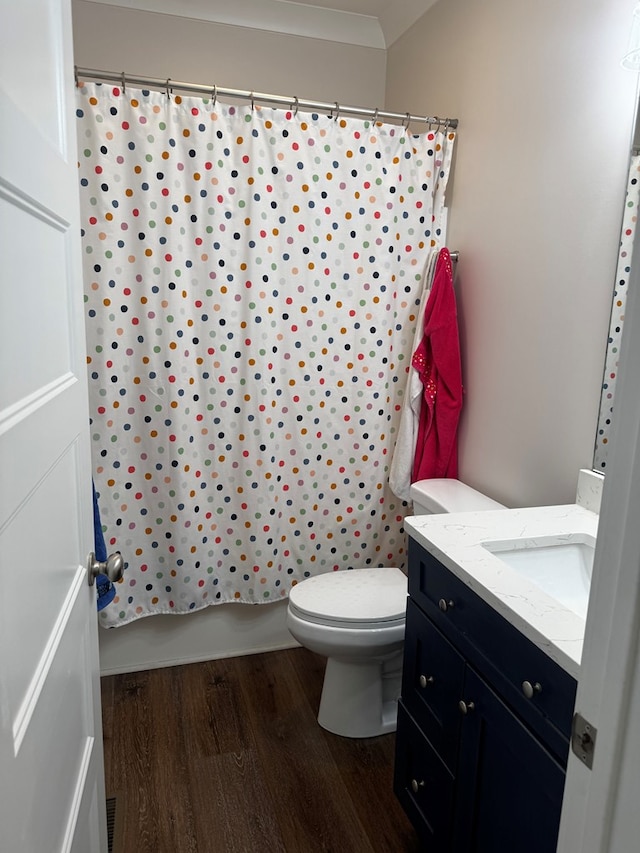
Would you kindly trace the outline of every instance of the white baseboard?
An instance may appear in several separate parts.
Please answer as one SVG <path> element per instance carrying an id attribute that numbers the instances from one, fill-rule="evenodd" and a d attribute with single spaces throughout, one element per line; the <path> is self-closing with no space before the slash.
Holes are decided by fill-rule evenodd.
<path id="1" fill-rule="evenodd" d="M 146 617 L 118 628 L 99 630 L 101 675 L 117 674 L 297 647 L 298 645 L 286 628 L 287 600 L 267 605 L 221 604 L 183 615 L 158 615 Z"/>

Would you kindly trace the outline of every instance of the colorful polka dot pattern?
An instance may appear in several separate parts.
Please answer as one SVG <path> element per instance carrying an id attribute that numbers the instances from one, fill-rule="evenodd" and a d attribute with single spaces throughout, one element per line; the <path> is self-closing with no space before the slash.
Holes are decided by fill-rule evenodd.
<path id="1" fill-rule="evenodd" d="M 129 565 L 112 604 L 100 614 L 104 625 L 115 626 L 152 613 L 186 612 L 219 602 L 267 603 L 285 597 L 293 584 L 312 574 L 347 568 L 405 564 L 404 507 L 388 490 L 388 473 L 408 367 L 422 270 L 430 247 L 440 243 L 444 192 L 455 135 L 430 132 L 410 137 L 403 128 L 326 116 L 229 105 L 88 83 L 77 93 L 88 362 L 94 473 L 108 549 L 120 549 Z"/>
<path id="2" fill-rule="evenodd" d="M 606 468 L 614 405 L 616 383 L 618 370 L 620 345 L 623 327 L 631 268 L 634 238 L 637 224 L 637 212 L 640 199 L 640 155 L 633 155 L 631 159 L 623 219 L 620 243 L 606 356 L 593 468 L 604 472 Z"/>

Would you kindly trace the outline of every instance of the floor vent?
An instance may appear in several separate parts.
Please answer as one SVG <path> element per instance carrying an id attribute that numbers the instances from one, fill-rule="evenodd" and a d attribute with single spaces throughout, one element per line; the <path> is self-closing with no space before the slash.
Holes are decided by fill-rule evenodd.
<path id="1" fill-rule="evenodd" d="M 108 853 L 113 853 L 113 848 L 116 812 L 116 797 L 106 799 L 107 832 L 108 848 Z"/>

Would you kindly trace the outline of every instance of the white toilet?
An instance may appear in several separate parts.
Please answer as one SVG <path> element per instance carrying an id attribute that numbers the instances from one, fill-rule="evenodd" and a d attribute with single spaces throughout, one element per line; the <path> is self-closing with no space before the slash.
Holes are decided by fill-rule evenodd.
<path id="1" fill-rule="evenodd" d="M 308 578 L 291 588 L 287 613 L 287 627 L 295 639 L 309 650 L 328 657 L 318 717 L 319 725 L 333 733 L 350 738 L 367 738 L 396 730 L 397 700 L 400 694 L 407 591 L 407 577 L 397 568 L 385 567 L 332 572 Z M 414 515 L 501 509 L 502 505 L 457 480 L 435 479 L 419 481 L 411 486 Z"/>

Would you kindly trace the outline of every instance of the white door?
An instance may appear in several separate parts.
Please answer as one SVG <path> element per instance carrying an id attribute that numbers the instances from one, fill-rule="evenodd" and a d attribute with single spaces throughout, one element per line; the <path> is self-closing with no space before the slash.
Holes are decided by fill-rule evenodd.
<path id="1" fill-rule="evenodd" d="M 86 556 L 92 548 L 92 515 L 82 299 L 70 7 L 69 0 L 0 1 L 0 850 L 7 853 L 102 853 L 107 849 L 98 665 L 95 587 L 87 585 Z"/>
<path id="2" fill-rule="evenodd" d="M 629 286 L 616 390 L 615 413 L 600 518 L 589 607 L 576 703 L 576 708 L 597 730 L 592 769 L 588 769 L 570 752 L 558 848 L 559 853 L 629 853 L 640 849 L 640 571 L 640 346 L 640 262 L 634 261 Z M 633 259 L 640 258 L 640 232 L 636 231 Z"/>

